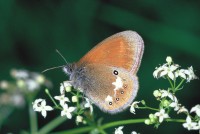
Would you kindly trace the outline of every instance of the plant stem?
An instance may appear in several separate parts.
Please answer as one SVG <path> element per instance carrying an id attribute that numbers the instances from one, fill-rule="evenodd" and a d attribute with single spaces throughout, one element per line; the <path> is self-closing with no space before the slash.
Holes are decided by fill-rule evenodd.
<path id="1" fill-rule="evenodd" d="M 182 119 L 166 119 L 167 122 L 172 122 L 183 123 L 187 121 L 183 119 Z"/>
<path id="2" fill-rule="evenodd" d="M 95 129 L 93 127 L 89 126 L 85 127 L 81 127 L 69 130 L 60 132 L 52 133 L 50 134 L 80 134 L 88 132 L 92 130 L 93 129 Z"/>
<path id="3" fill-rule="evenodd" d="M 174 88 L 173 83 L 172 82 L 168 76 L 167 77 L 167 78 L 172 88 L 173 90 Z"/>
<path id="4" fill-rule="evenodd" d="M 47 134 L 48 133 L 62 123 L 68 119 L 65 117 L 59 116 L 53 120 L 43 127 L 41 128 L 37 134 Z"/>
<path id="5" fill-rule="evenodd" d="M 172 81 L 174 81 L 174 88 L 176 87 L 176 79 Z M 176 89 L 174 89 L 174 90 L 175 90 Z"/>
<path id="6" fill-rule="evenodd" d="M 131 119 L 129 120 L 125 120 L 117 121 L 109 123 L 107 123 L 101 126 L 102 129 L 106 129 L 112 127 L 122 125 L 130 124 L 141 123 L 145 123 L 143 122 L 147 119 Z"/>
<path id="7" fill-rule="evenodd" d="M 138 107 L 138 109 L 148 109 L 156 111 L 159 111 L 159 109 L 153 108 L 146 106 L 144 107 Z"/>
<path id="8" fill-rule="evenodd" d="M 145 123 L 143 122 L 147 119 L 133 119 L 129 120 L 124 120 L 118 121 L 107 123 L 101 126 L 99 126 L 98 130 L 103 130 L 103 133 L 102 131 L 100 132 L 104 134 L 105 132 L 104 130 L 108 128 L 114 127 L 117 126 L 130 124 Z M 88 132 L 96 128 L 89 126 L 85 127 L 77 128 L 65 131 L 54 133 L 52 134 L 80 134 Z M 172 122 L 183 123 L 186 121 L 182 119 L 166 119 L 167 122 Z"/>
<path id="9" fill-rule="evenodd" d="M 175 88 L 175 92 L 178 88 L 179 90 L 179 88 L 183 83 L 185 80 L 186 79 L 182 79 L 178 86 Z"/>
<path id="10" fill-rule="evenodd" d="M 45 92 L 50 98 L 56 107 L 60 107 L 58 105 L 53 98 L 49 92 L 49 90 L 47 89 L 45 89 Z"/>
<path id="11" fill-rule="evenodd" d="M 31 132 L 29 133 L 34 134 L 37 132 L 38 129 L 37 126 L 37 118 L 36 113 L 37 112 L 33 111 L 32 103 L 30 101 L 29 104 L 29 114 L 30 126 L 30 130 Z"/>

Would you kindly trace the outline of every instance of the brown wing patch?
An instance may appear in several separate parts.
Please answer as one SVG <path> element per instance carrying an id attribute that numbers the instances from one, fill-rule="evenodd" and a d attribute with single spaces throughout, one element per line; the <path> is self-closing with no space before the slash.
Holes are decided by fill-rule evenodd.
<path id="1" fill-rule="evenodd" d="M 99 64 L 105 64 L 103 65 L 118 67 L 126 69 L 128 71 L 132 71 L 134 75 L 137 71 L 139 67 L 141 60 L 143 52 L 144 46 L 142 38 L 135 32 L 131 31 L 123 31 L 125 32 L 118 33 L 108 38 L 101 42 L 95 47 L 91 50 L 82 58 L 80 60 L 77 64 L 77 66 L 81 66 L 82 65 L 98 63 Z"/>
<path id="2" fill-rule="evenodd" d="M 115 113 L 119 112 L 128 107 L 135 97 L 137 93 L 138 88 L 138 84 L 137 77 L 132 75 L 124 69 L 120 68 L 115 68 L 107 66 L 103 66 L 100 64 L 91 64 L 87 66 L 86 67 L 86 74 L 87 78 L 90 82 L 90 86 L 86 87 L 87 88 L 85 91 L 86 96 L 90 98 L 98 107 L 104 111 L 111 113 Z M 118 73 L 114 72 L 117 71 Z"/>

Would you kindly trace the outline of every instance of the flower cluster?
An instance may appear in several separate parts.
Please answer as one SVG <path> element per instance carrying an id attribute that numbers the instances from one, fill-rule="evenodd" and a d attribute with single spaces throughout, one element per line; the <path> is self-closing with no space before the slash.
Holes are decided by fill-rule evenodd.
<path id="1" fill-rule="evenodd" d="M 6 106 L 11 105 L 16 107 L 20 107 L 24 106 L 26 97 L 31 96 L 27 94 L 32 94 L 33 92 L 37 92 L 43 85 L 47 87 L 51 87 L 51 82 L 47 79 L 41 74 L 36 72 L 31 72 L 27 70 L 22 70 L 12 69 L 10 73 L 12 78 L 15 80 L 13 81 L 8 81 L 4 80 L 0 81 L 0 89 L 2 89 L 2 91 L 0 95 L 0 105 L 2 105 Z"/>
<path id="2" fill-rule="evenodd" d="M 167 57 L 166 60 L 168 62 L 158 67 L 157 66 L 154 72 L 153 71 L 153 76 L 156 78 L 164 77 L 168 77 L 172 80 L 174 80 L 179 77 L 181 77 L 183 79 L 187 80 L 187 82 L 190 82 L 192 80 L 197 79 L 197 77 L 194 73 L 193 68 L 192 66 L 187 69 L 178 69 L 181 67 L 177 64 L 174 64 L 171 57 Z"/>
<path id="3" fill-rule="evenodd" d="M 91 115 L 93 111 L 93 107 L 92 104 L 89 100 L 88 98 L 84 97 L 81 95 L 79 90 L 73 90 L 72 86 L 69 81 L 64 81 L 60 86 L 60 95 L 52 97 L 47 89 L 46 88 L 46 92 L 52 100 L 55 106 L 54 105 L 54 109 L 60 109 L 61 111 L 61 116 L 65 116 L 69 119 L 72 119 L 73 114 L 76 115 L 76 122 L 77 124 L 83 122 L 81 123 L 85 123 L 84 116 L 85 109 L 89 108 L 90 110 Z M 42 116 L 45 117 L 46 117 L 46 112 L 49 111 L 53 110 L 53 107 L 49 106 L 46 106 L 46 104 L 45 100 L 43 99 L 36 99 L 33 103 L 33 107 L 34 111 L 41 112 Z M 84 100 L 81 104 L 80 102 L 80 98 L 83 98 Z M 55 100 L 59 101 L 59 104 L 57 104 Z M 71 96 L 71 99 L 65 95 Z M 45 102 L 45 106 L 44 104 L 42 106 L 42 101 L 43 103 Z M 71 105 L 73 106 L 70 106 Z"/>
<path id="4" fill-rule="evenodd" d="M 194 117 L 191 115 L 189 113 L 186 119 L 186 123 L 183 123 L 183 127 L 189 130 L 199 130 L 200 133 L 200 106 L 198 103 L 197 105 L 191 108 L 190 113 L 193 113 L 194 111 L 195 115 Z"/>
<path id="5" fill-rule="evenodd" d="M 186 115 L 186 120 L 184 124 L 183 122 L 183 127 L 189 130 L 200 130 L 200 106 L 199 104 L 191 108 L 190 113 L 189 110 L 184 107 L 179 101 L 175 95 L 177 91 L 181 90 L 181 88 L 180 88 L 184 83 L 184 81 L 189 82 L 194 79 L 197 79 L 197 76 L 195 75 L 192 66 L 187 69 L 178 69 L 181 67 L 177 64 L 174 64 L 171 57 L 167 57 L 166 59 L 167 63 L 166 63 L 161 66 L 156 68 L 157 69 L 153 72 L 153 76 L 156 78 L 160 78 L 162 77 L 166 78 L 169 82 L 171 87 L 170 86 L 167 90 L 161 89 L 156 90 L 152 93 L 158 102 L 159 100 L 159 108 L 154 108 L 147 106 L 145 102 L 141 100 L 141 102 L 137 101 L 133 102 L 130 108 L 130 112 L 134 114 L 135 114 L 135 109 L 147 109 L 152 110 L 157 112 L 149 114 L 149 118 L 145 120 L 145 124 L 149 125 L 154 124 L 156 128 L 157 127 L 164 121 L 170 118 L 169 114 L 173 111 L 177 112 L 177 114 L 178 114 L 182 113 Z M 177 78 L 180 76 L 181 80 L 177 85 Z M 192 116 L 191 113 L 195 113 L 195 116 Z M 139 106 L 140 102 L 144 106 Z"/>

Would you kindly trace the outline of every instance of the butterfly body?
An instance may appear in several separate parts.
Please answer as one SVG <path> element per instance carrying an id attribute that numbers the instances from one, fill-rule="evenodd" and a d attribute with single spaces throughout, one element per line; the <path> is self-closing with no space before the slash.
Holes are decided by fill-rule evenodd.
<path id="1" fill-rule="evenodd" d="M 63 69 L 70 77 L 70 81 L 72 81 L 72 85 L 77 89 L 82 90 L 85 95 L 91 100 L 102 110 L 111 114 L 120 112 L 127 108 L 131 103 L 136 96 L 139 87 L 138 80 L 136 74 L 140 65 L 144 47 L 142 39 L 136 32 L 130 31 L 123 31 L 125 32 L 118 33 L 106 39 L 100 43 L 90 51 L 81 59 L 76 63 L 66 65 Z"/>

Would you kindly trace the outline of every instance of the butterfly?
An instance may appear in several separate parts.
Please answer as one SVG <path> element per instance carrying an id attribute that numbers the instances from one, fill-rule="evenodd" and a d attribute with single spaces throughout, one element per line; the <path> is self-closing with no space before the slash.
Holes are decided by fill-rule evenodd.
<path id="1" fill-rule="evenodd" d="M 132 102 L 136 96 L 139 88 L 138 78 L 136 75 L 140 66 L 141 61 L 143 54 L 144 48 L 144 44 L 143 40 L 140 35 L 133 31 L 124 31 L 113 35 L 107 38 L 98 44 L 77 62 L 73 63 L 67 63 L 63 68 L 64 72 L 68 75 L 70 80 L 73 87 L 80 90 L 97 106 L 103 111 L 108 113 L 113 114 L 121 112 L 129 106 Z"/>

